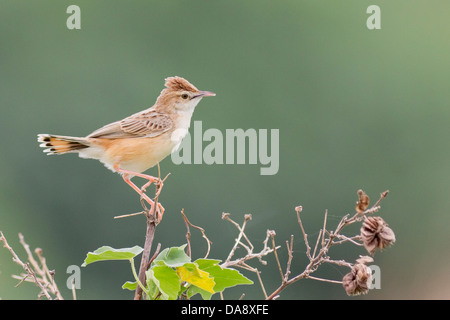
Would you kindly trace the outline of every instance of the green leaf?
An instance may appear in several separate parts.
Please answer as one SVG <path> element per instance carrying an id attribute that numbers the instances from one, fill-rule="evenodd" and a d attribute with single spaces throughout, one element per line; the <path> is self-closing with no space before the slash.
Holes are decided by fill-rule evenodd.
<path id="1" fill-rule="evenodd" d="M 135 291 L 137 287 L 137 283 L 136 282 L 132 282 L 128 281 L 122 285 L 122 289 L 127 289 L 131 291 Z"/>
<path id="2" fill-rule="evenodd" d="M 242 284 L 252 284 L 254 282 L 244 276 L 235 269 L 223 268 L 218 265 L 221 260 L 201 259 L 195 260 L 195 262 L 201 270 L 208 272 L 214 279 L 215 284 L 214 289 L 215 292 L 219 292 L 224 290 L 226 288 L 231 287 Z"/>
<path id="3" fill-rule="evenodd" d="M 214 279 L 210 276 L 208 272 L 199 269 L 196 263 L 186 263 L 185 264 L 176 268 L 176 272 L 182 281 L 185 281 L 202 289 L 211 293 L 215 293 L 213 289 L 215 285 Z"/>
<path id="4" fill-rule="evenodd" d="M 82 265 L 83 267 L 91 263 L 99 261 L 110 260 L 130 260 L 141 253 L 143 250 L 140 246 L 135 246 L 131 248 L 115 249 L 108 246 L 104 246 L 99 248 L 93 252 L 88 252 L 87 256 Z"/>
<path id="5" fill-rule="evenodd" d="M 186 247 L 186 244 L 179 247 L 175 247 L 167 248 L 160 252 L 160 253 L 155 259 L 152 264 L 159 265 L 165 265 L 171 267 L 178 267 L 183 265 L 191 261 L 189 256 L 184 252 L 184 248 Z"/>
<path id="6" fill-rule="evenodd" d="M 147 297 L 146 295 L 147 300 L 155 300 L 159 292 L 159 289 L 155 282 L 155 280 L 153 274 L 153 270 L 150 269 L 146 271 L 146 291 Z"/>
<path id="7" fill-rule="evenodd" d="M 181 281 L 175 270 L 170 267 L 166 266 L 155 266 L 150 269 L 146 272 L 147 278 L 147 285 L 151 293 L 153 284 L 158 288 L 161 293 L 160 298 L 166 300 L 176 300 L 181 287 Z M 153 299 L 155 296 L 153 293 Z"/>
<path id="8" fill-rule="evenodd" d="M 187 293 L 188 298 L 190 298 L 196 294 L 200 294 L 204 300 L 210 300 L 213 294 L 214 293 L 208 292 L 196 286 L 192 285 L 188 288 Z"/>

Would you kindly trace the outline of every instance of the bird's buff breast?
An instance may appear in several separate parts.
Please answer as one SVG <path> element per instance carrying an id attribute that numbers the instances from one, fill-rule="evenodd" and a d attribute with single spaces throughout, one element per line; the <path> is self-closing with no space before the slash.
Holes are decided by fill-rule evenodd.
<path id="1" fill-rule="evenodd" d="M 178 142 L 174 141 L 168 133 L 157 137 L 141 138 L 119 139 L 104 143 L 106 151 L 100 161 L 104 163 L 108 168 L 113 169 L 112 166 L 118 164 L 120 168 L 131 171 L 141 173 L 154 166 L 170 154 Z"/>

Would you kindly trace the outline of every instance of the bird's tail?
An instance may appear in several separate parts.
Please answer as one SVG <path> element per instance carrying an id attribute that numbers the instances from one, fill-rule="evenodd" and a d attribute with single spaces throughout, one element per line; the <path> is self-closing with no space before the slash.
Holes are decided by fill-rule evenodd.
<path id="1" fill-rule="evenodd" d="M 86 138 L 74 137 L 64 136 L 45 134 L 38 134 L 38 142 L 41 142 L 40 147 L 47 148 L 42 150 L 49 155 L 58 154 L 70 153 L 77 152 L 90 146 Z"/>

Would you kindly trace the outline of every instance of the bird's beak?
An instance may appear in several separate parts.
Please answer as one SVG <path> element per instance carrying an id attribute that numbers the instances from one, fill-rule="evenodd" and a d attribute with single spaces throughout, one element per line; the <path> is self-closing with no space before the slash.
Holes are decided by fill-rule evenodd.
<path id="1" fill-rule="evenodd" d="M 215 96 L 216 94 L 212 92 L 206 91 L 200 91 L 193 97 L 195 98 L 200 97 Z"/>

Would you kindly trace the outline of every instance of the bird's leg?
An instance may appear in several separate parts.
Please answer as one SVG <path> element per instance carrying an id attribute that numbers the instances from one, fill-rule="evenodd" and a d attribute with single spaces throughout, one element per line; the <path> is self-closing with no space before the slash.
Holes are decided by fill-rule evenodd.
<path id="1" fill-rule="evenodd" d="M 156 183 L 154 184 L 157 185 L 155 198 L 158 197 L 163 186 L 163 181 L 159 178 L 153 178 L 156 180 L 150 180 L 145 184 L 141 187 L 142 192 L 145 192 L 147 187 L 151 185 L 152 183 Z"/>
<path id="2" fill-rule="evenodd" d="M 141 198 L 142 198 L 148 203 L 152 206 L 154 205 L 154 201 L 149 198 L 144 192 L 131 181 L 129 175 L 127 174 L 123 174 L 122 176 L 124 181 L 133 188 L 136 192 L 140 194 Z"/>
<path id="3" fill-rule="evenodd" d="M 157 199 L 160 193 L 163 186 L 163 183 L 165 179 L 163 180 L 161 180 L 160 168 L 159 163 L 157 163 L 158 167 L 158 174 L 159 178 L 155 178 L 153 177 L 152 176 L 153 180 L 149 180 L 146 184 L 141 187 L 141 189 L 144 193 L 146 190 L 146 188 L 154 182 L 156 187 L 156 190 L 155 199 Z"/>
<path id="4" fill-rule="evenodd" d="M 158 201 L 157 203 L 156 214 L 157 218 L 156 220 L 158 225 L 161 222 L 165 209 Z"/>
<path id="5" fill-rule="evenodd" d="M 119 168 L 118 165 L 114 165 L 114 169 L 118 172 L 122 174 L 124 181 L 133 188 L 136 192 L 140 194 L 141 198 L 145 200 L 151 207 L 149 212 L 152 212 L 154 207 L 155 202 L 148 197 L 145 193 L 146 188 L 152 183 L 162 183 L 159 178 L 156 178 L 152 176 L 134 172 L 127 170 Z M 136 176 L 149 180 L 142 188 L 137 187 L 131 180 L 131 176 Z M 163 206 L 159 203 L 157 203 L 156 213 L 158 224 L 161 220 L 165 210 Z M 157 193 L 157 197 L 159 195 L 159 191 L 161 189 L 160 187 Z"/>
<path id="6" fill-rule="evenodd" d="M 155 202 L 148 197 L 143 191 L 132 182 L 131 181 L 128 174 L 123 174 L 123 178 L 125 182 L 131 186 L 134 190 L 140 194 L 141 198 L 145 200 L 151 206 L 148 212 L 153 212 L 154 208 Z M 156 215 L 156 220 L 158 224 L 162 219 L 165 210 L 161 203 L 157 202 Z M 147 208 L 145 208 L 145 203 L 143 203 L 143 207 L 147 210 Z M 148 185 L 152 182 L 146 184 L 148 184 Z"/>
<path id="7" fill-rule="evenodd" d="M 161 179 L 152 176 L 140 173 L 127 170 L 119 168 L 117 165 L 115 165 L 113 166 L 114 170 L 115 170 L 120 173 L 129 175 L 130 176 L 135 176 L 140 177 L 149 181 L 150 182 L 146 184 L 146 188 L 147 187 L 152 183 L 161 181 L 159 180 Z"/>

